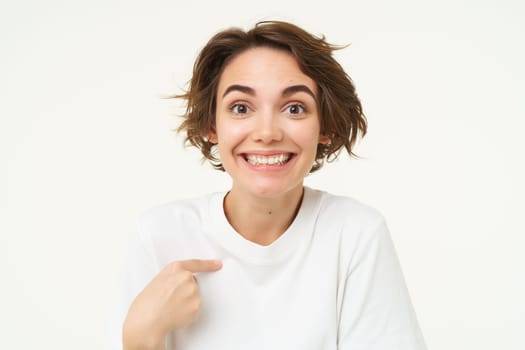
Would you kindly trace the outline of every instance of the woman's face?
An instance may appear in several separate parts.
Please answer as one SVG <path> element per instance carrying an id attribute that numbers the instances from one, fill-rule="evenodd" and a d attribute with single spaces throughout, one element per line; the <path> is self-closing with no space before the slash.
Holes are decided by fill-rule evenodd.
<path id="1" fill-rule="evenodd" d="M 285 51 L 270 48 L 260 47 L 245 51 L 233 59 L 225 68 L 220 78 L 217 94 L 216 113 L 216 132 L 209 135 L 209 139 L 217 145 L 222 164 L 233 181 L 232 191 L 241 192 L 262 197 L 276 197 L 302 188 L 304 178 L 309 172 L 315 160 L 318 142 L 326 143 L 329 139 L 320 135 L 320 126 L 317 105 L 317 84 L 301 71 L 294 57 Z"/>

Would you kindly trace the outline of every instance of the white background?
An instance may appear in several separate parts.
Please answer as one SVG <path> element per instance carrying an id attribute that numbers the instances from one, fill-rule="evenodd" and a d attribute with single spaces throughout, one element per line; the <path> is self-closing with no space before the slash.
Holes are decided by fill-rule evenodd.
<path id="1" fill-rule="evenodd" d="M 315 34 L 325 34 L 329 42 L 352 45 L 336 56 L 354 80 L 369 120 L 370 132 L 356 150 L 364 159 L 352 160 L 345 156 L 307 178 L 307 185 L 351 196 L 380 209 L 386 216 L 429 349 L 523 350 L 525 345 L 522 333 L 525 319 L 524 196 L 524 141 L 520 138 L 525 126 L 525 25 L 522 1 L 409 1 L 322 1 L 308 6 L 305 1 L 218 1 L 207 5 L 198 1 L 1 1 L 0 10 L 0 274 L 0 349 L 108 349 L 105 326 L 120 274 L 124 246 L 138 214 L 152 205 L 229 188 L 228 177 L 200 163 L 200 153 L 182 147 L 182 139 L 170 131 L 178 124 L 181 103 L 161 97 L 181 91 L 190 76 L 194 56 L 214 32 L 231 26 L 250 27 L 260 19 L 290 20 Z"/>

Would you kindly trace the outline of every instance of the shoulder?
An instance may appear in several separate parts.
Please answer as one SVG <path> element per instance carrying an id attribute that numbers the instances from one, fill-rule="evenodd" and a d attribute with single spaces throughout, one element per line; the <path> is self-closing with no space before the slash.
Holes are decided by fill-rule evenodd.
<path id="1" fill-rule="evenodd" d="M 327 192 L 308 188 L 307 190 L 315 194 L 311 197 L 317 197 L 319 201 L 319 217 L 334 222 L 338 222 L 344 226 L 361 227 L 368 227 L 378 225 L 384 222 L 384 217 L 380 211 L 373 207 L 353 198 L 346 196 L 332 194 Z"/>
<path id="2" fill-rule="evenodd" d="M 221 193 L 213 193 L 200 197 L 173 201 L 152 207 L 142 212 L 138 218 L 135 239 L 141 247 L 145 251 L 156 261 L 156 266 L 161 267 L 174 260 L 180 260 L 203 255 L 203 249 L 206 249 L 208 240 L 204 229 L 210 217 L 210 206 L 213 201 L 219 200 Z"/>
<path id="3" fill-rule="evenodd" d="M 194 198 L 175 200 L 152 207 L 143 211 L 138 218 L 138 225 L 141 231 L 154 231 L 182 223 L 193 223 L 201 221 L 205 217 L 206 217 L 209 210 L 209 203 L 214 197 L 222 195 L 219 193 L 212 193 L 206 195 Z"/>
<path id="4" fill-rule="evenodd" d="M 380 211 L 355 199 L 345 196 L 335 195 L 319 190 L 320 202 L 320 208 L 317 223 L 317 234 L 335 243 L 337 252 L 334 256 L 339 257 L 341 266 L 347 266 L 344 270 L 347 274 L 352 270 L 352 266 L 368 260 L 372 261 L 380 255 L 384 258 L 394 256 L 390 235 L 385 218 Z"/>
<path id="5" fill-rule="evenodd" d="M 142 224 L 150 224 L 154 222 L 161 221 L 172 218 L 175 216 L 197 215 L 204 210 L 206 210 L 210 199 L 216 193 L 212 193 L 200 197 L 175 200 L 151 207 L 143 211 L 139 216 L 139 222 Z"/>

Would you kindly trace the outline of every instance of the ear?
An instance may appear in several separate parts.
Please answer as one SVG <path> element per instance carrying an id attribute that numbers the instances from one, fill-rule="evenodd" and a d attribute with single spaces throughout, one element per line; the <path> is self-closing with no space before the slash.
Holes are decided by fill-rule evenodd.
<path id="1" fill-rule="evenodd" d="M 215 131 L 210 130 L 207 134 L 206 137 L 210 143 L 217 144 L 218 142 L 217 135 Z"/>
<path id="2" fill-rule="evenodd" d="M 327 145 L 331 143 L 331 140 L 329 136 L 325 135 L 321 135 L 320 134 L 318 143 L 323 145 Z"/>

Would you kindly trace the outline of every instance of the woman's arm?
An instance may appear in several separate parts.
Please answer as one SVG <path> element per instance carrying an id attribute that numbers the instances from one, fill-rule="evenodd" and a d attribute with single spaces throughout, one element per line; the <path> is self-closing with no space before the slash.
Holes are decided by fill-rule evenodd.
<path id="1" fill-rule="evenodd" d="M 123 344 L 125 350 L 163 350 L 165 338 L 168 332 L 184 327 L 197 319 L 199 314 L 201 302 L 199 290 L 193 273 L 206 272 L 212 272 L 221 269 L 221 262 L 214 260 L 185 260 L 173 262 L 163 268 L 134 300 L 129 310 L 123 326 Z"/>

